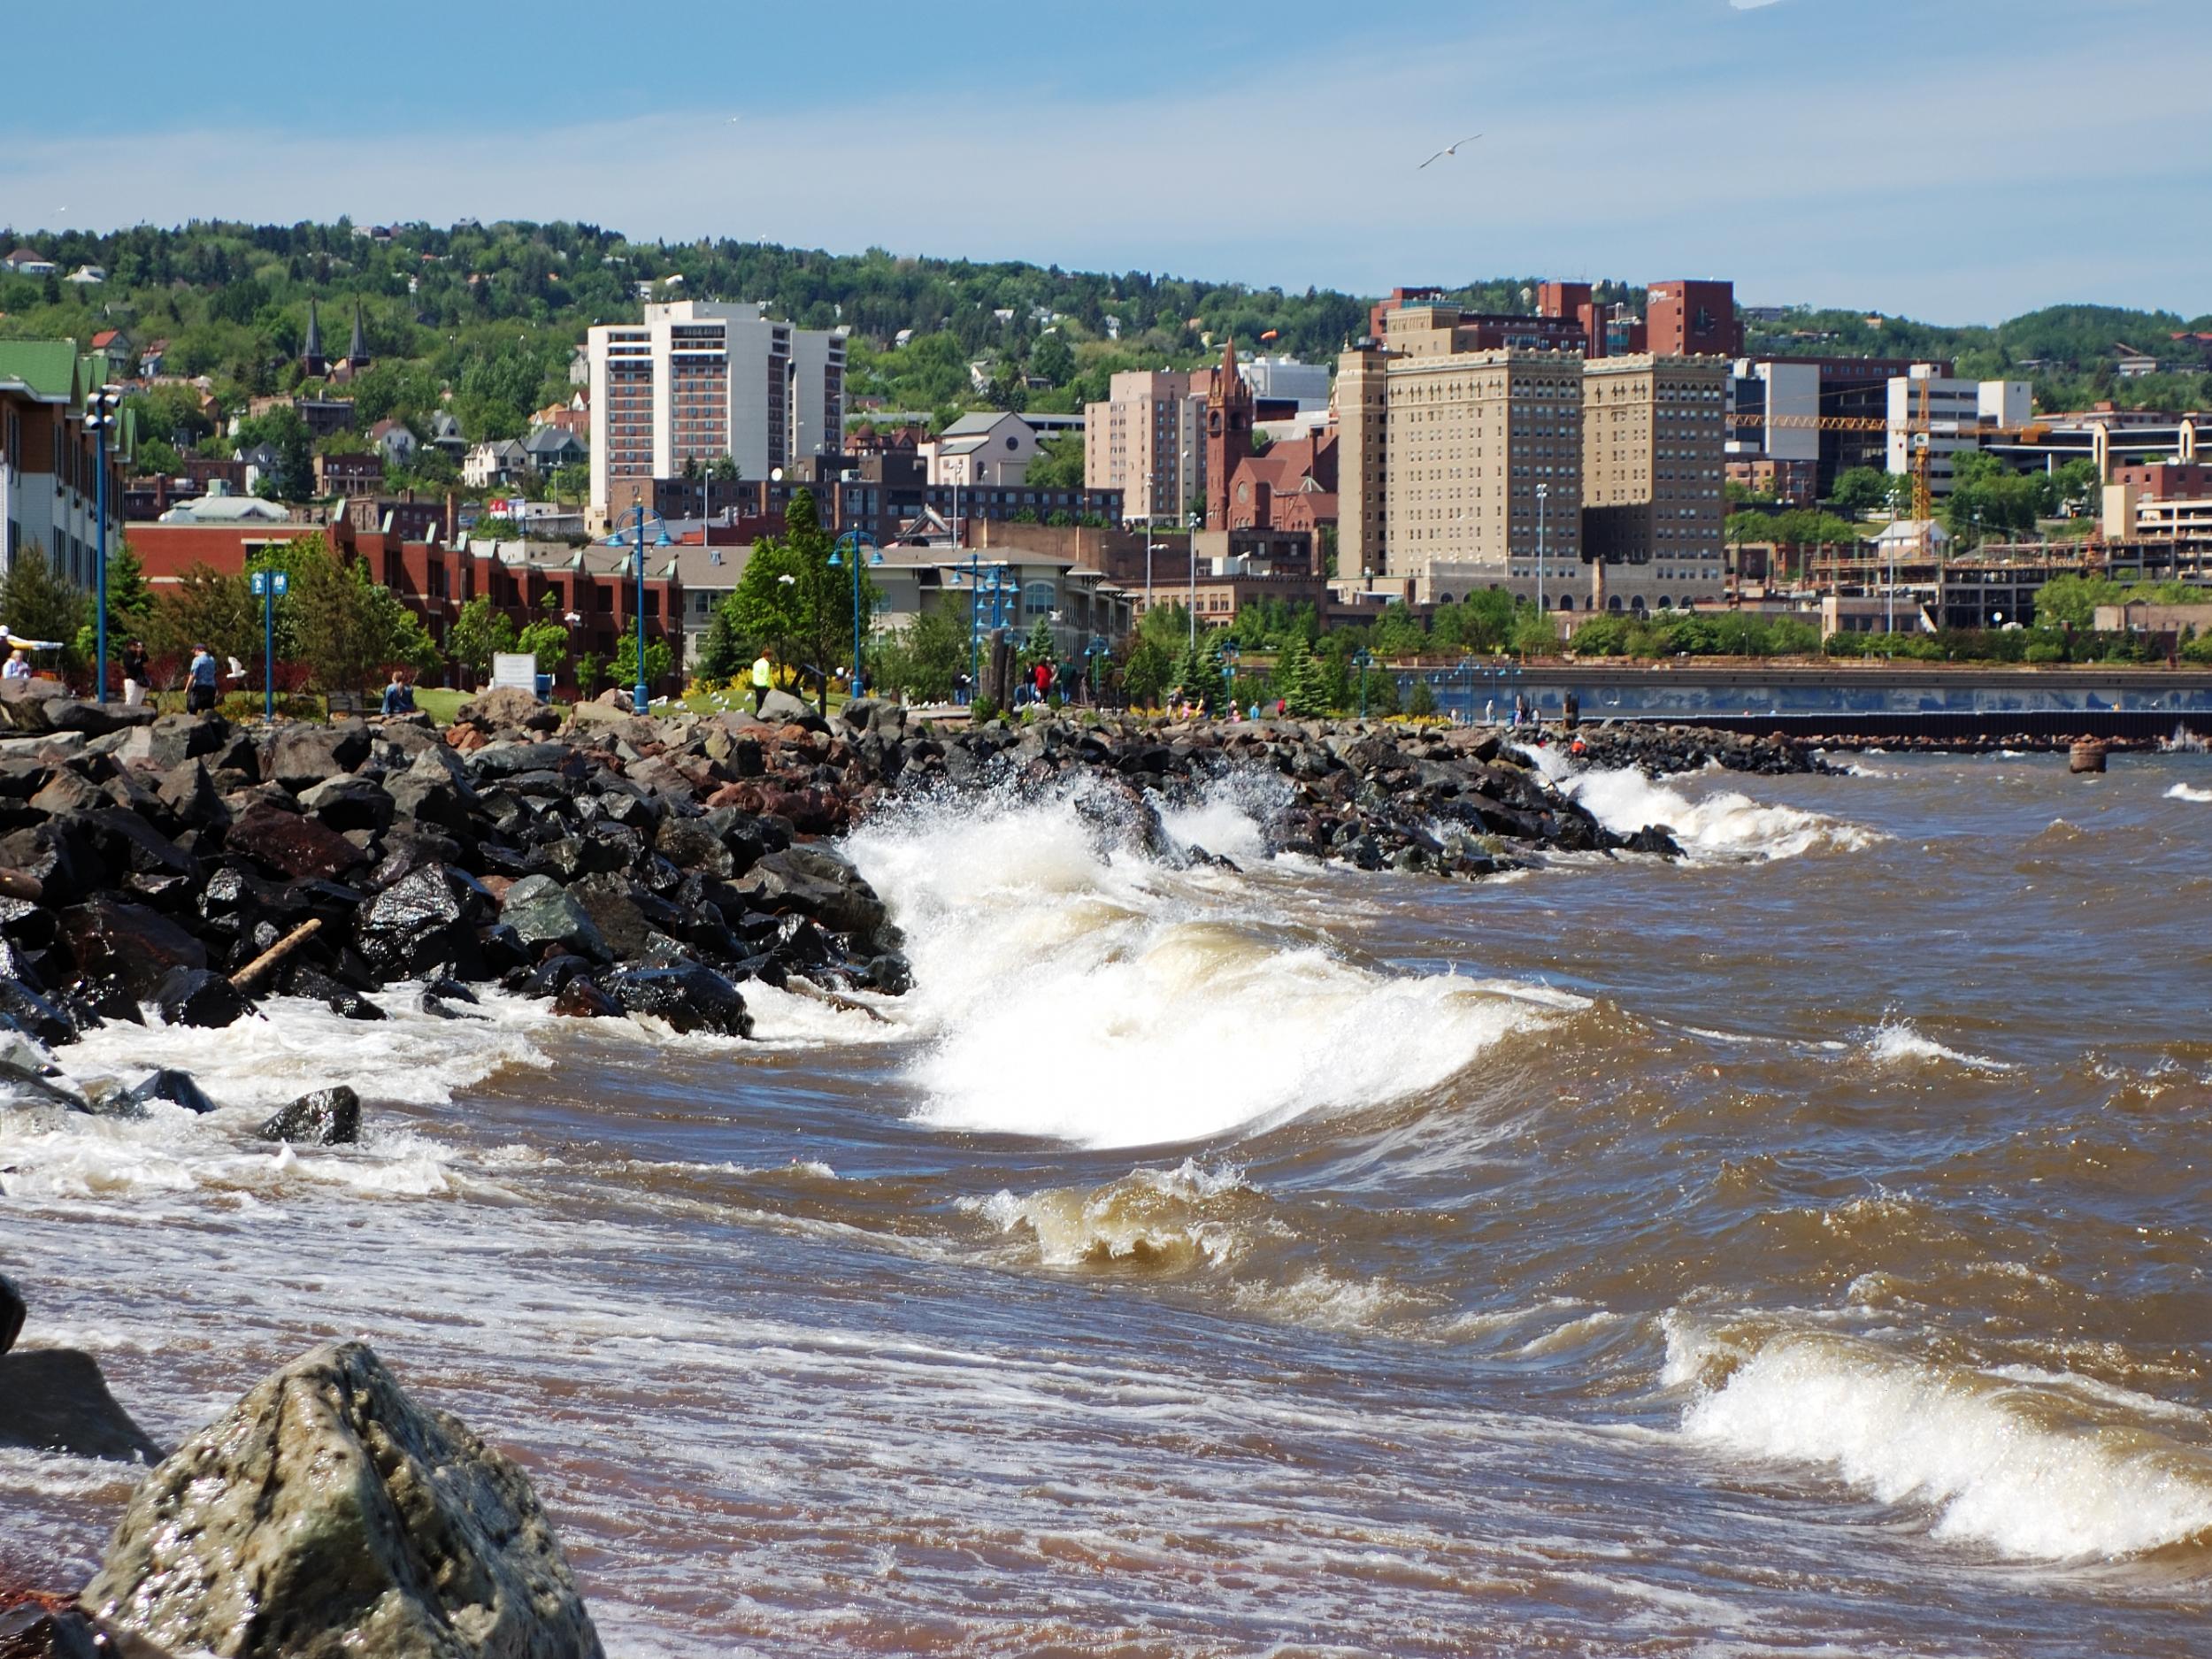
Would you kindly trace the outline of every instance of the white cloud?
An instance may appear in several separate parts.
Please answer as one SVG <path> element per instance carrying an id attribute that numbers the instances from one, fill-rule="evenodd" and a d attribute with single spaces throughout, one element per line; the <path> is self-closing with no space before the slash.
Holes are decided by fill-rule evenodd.
<path id="1" fill-rule="evenodd" d="M 0 196 L 72 203 L 77 224 L 173 223 L 191 217 L 410 219 L 575 218 L 677 241 L 703 235 L 992 257 L 1374 291 L 1395 283 L 1539 272 L 1573 276 L 1732 275 L 1747 300 L 1862 303 L 1954 320 L 1988 319 L 2067 297 L 2185 305 L 2212 250 L 2212 232 L 2170 211 L 2174 188 L 2205 164 L 2177 160 L 2170 108 L 2140 96 L 2141 43 L 2120 31 L 2098 55 L 2016 39 L 1991 44 L 1970 75 L 1871 48 L 1807 68 L 1727 49 L 1737 30 L 1685 31 L 1679 12 L 1655 7 L 1615 12 L 1609 51 L 1547 22 L 1361 58 L 1270 64 L 1202 96 L 1097 96 L 949 112 L 940 93 L 871 104 L 864 119 L 720 108 L 563 127 L 556 171 L 534 171 L 526 138 L 506 131 L 416 134 L 406 143 L 228 130 L 17 146 L 0 171 Z M 2163 38 L 2155 57 L 2170 85 L 2212 82 L 2212 39 Z M 1483 142 L 1423 172 L 1416 165 L 1444 142 L 1480 129 Z M 2136 188 L 2113 156 L 2159 157 L 2157 179 Z M 2095 111 L 2094 137 L 2047 111 Z"/>

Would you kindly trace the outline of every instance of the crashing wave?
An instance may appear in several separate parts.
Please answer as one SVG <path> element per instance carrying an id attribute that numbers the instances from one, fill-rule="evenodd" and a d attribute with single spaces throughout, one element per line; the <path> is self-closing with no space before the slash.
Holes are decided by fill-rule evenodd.
<path id="1" fill-rule="evenodd" d="M 1720 790 L 1694 799 L 1670 785 L 1652 780 L 1637 769 L 1579 768 L 1558 749 L 1548 747 L 1526 750 L 1543 774 L 1614 833 L 1626 836 L 1655 826 L 1667 827 L 1689 856 L 1716 860 L 1772 861 L 1809 853 L 1858 850 L 1887 839 L 1878 832 L 1817 812 L 1784 805 L 1762 804 L 1734 790 Z"/>

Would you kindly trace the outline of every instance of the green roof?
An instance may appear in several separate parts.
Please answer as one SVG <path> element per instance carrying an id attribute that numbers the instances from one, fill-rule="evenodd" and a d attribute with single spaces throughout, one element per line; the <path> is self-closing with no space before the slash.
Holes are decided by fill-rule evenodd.
<path id="1" fill-rule="evenodd" d="M 76 403 L 83 385 L 78 349 L 74 342 L 65 341 L 0 341 L 0 385 L 21 387 L 41 400 Z"/>

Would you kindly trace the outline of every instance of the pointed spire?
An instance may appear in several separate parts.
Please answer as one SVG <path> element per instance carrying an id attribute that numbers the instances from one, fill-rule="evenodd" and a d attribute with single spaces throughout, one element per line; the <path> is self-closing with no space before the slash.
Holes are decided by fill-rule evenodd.
<path id="1" fill-rule="evenodd" d="M 368 356 L 365 340 L 362 310 L 359 302 L 357 298 L 354 312 L 351 338 L 348 354 L 349 361 L 357 365 L 366 362 Z"/>
<path id="2" fill-rule="evenodd" d="M 324 356 L 316 301 L 311 296 L 309 321 L 305 338 L 301 353 L 303 359 L 319 359 Z"/>

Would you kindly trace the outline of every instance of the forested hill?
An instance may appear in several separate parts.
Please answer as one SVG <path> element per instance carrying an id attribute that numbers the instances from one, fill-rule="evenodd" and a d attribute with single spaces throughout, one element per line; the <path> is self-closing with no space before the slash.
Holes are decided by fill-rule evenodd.
<path id="1" fill-rule="evenodd" d="M 1021 263 L 895 257 L 879 249 L 849 256 L 751 242 L 640 243 L 594 225 L 507 223 L 378 228 L 334 224 L 259 227 L 219 222 L 104 234 L 0 228 L 0 251 L 28 246 L 58 264 L 52 278 L 0 273 L 0 336 L 81 338 L 118 326 L 138 345 L 167 341 L 166 373 L 212 376 L 225 396 L 267 393 L 292 385 L 311 295 L 319 300 L 326 349 L 343 353 L 357 300 L 378 367 L 355 390 L 363 419 L 424 417 L 447 392 L 471 438 L 518 434 L 530 411 L 566 393 L 569 357 L 591 323 L 636 318 L 644 282 L 658 295 L 759 301 L 801 326 L 854 330 L 852 390 L 897 409 L 941 411 L 989 403 L 1068 410 L 1100 395 L 1115 369 L 1201 363 L 1231 333 L 1241 345 L 1326 361 L 1365 329 L 1369 296 L 1210 283 L 1140 272 L 1080 273 Z M 2070 305 L 1988 327 L 1947 328 L 1855 312 L 1797 311 L 1752 325 L 1754 344 L 1779 350 L 1957 357 L 1963 373 L 2032 377 L 2055 403 L 2104 394 L 2128 403 L 2208 406 L 2201 347 L 2174 334 L 2212 330 L 2212 319 Z M 1534 276 L 1469 283 L 1452 297 L 1480 310 L 1523 310 Z M 2124 381 L 2114 372 L 2122 346 L 2171 362 L 2177 373 Z M 105 268 L 105 283 L 73 284 L 67 275 L 87 264 Z M 1640 305 L 1641 290 L 1613 282 L 1600 296 Z M 984 363 L 990 390 L 972 390 L 972 363 Z"/>

